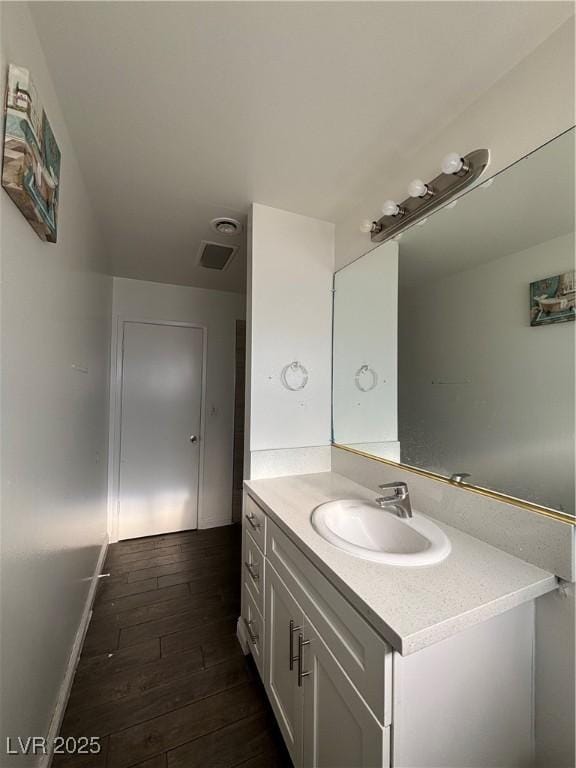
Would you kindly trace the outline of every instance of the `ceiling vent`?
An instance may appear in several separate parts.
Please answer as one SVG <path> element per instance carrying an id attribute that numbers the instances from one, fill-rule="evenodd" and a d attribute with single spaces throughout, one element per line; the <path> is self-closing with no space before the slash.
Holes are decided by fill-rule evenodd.
<path id="1" fill-rule="evenodd" d="M 206 241 L 202 241 L 200 247 L 197 262 L 199 266 L 209 269 L 221 271 L 225 270 L 229 265 L 238 250 L 238 246 L 223 245 L 218 243 Z"/>

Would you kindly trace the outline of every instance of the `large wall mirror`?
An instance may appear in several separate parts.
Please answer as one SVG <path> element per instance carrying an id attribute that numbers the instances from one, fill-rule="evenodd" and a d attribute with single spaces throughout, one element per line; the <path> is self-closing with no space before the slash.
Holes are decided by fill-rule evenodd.
<path id="1" fill-rule="evenodd" d="M 575 515 L 574 446 L 575 407 L 574 236 L 575 136 L 571 129 L 492 178 L 489 173 L 455 202 L 438 210 L 423 223 L 405 230 L 399 239 L 381 244 L 334 275 L 333 441 L 337 444 L 447 478 L 466 472 L 465 484 L 516 498 L 545 509 Z"/>

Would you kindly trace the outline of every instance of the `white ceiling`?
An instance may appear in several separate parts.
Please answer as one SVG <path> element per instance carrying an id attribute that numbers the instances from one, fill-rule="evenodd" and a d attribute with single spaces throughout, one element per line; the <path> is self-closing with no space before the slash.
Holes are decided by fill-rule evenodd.
<path id="1" fill-rule="evenodd" d="M 423 145 L 430 131 L 438 131 L 537 46 L 574 12 L 571 2 L 424 2 L 38 2 L 31 5 L 45 53 L 117 275 L 242 292 L 245 282 L 245 247 L 225 273 L 214 273 L 194 266 L 200 239 L 220 240 L 208 228 L 209 219 L 222 214 L 244 219 L 251 200 L 333 221 L 356 203 L 364 181 L 396 155 Z"/>

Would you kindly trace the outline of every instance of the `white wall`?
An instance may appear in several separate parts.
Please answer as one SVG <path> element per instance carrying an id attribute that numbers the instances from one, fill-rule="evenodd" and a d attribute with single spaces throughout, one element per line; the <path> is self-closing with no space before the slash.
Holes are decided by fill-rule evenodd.
<path id="1" fill-rule="evenodd" d="M 14 762 L 4 754 L 6 735 L 46 735 L 56 704 L 99 554 L 106 538 L 107 440 L 111 279 L 105 275 L 105 258 L 77 161 L 26 3 L 1 4 L 2 49 L 1 76 L 4 90 L 8 61 L 30 68 L 62 153 L 58 244 L 42 243 L 5 192 L 0 192 L 2 279 L 1 358 L 2 394 L 2 546 L 1 563 L 2 655 L 0 764 L 5 768 Z M 28 764 L 25 758 L 15 759 L 19 766 Z"/>
<path id="2" fill-rule="evenodd" d="M 415 146 L 411 155 L 399 154 L 397 162 L 385 168 L 379 166 L 375 157 L 375 172 L 373 180 L 365 185 L 365 193 L 357 206 L 348 210 L 336 223 L 336 262 L 338 269 L 372 248 L 369 235 L 360 233 L 359 226 L 363 218 L 379 218 L 382 202 L 388 198 L 405 200 L 407 184 L 414 178 L 430 179 L 437 175 L 442 157 L 451 151 L 467 152 L 475 148 L 488 147 L 491 153 L 490 175 L 496 173 L 574 125 L 575 101 L 574 22 L 571 18 L 530 55 L 507 73 L 459 116 L 446 125 L 429 125 L 428 142 L 423 146 Z M 463 73 L 465 78 L 465 62 L 459 62 Z"/>
<path id="3" fill-rule="evenodd" d="M 395 451 L 398 433 L 397 402 L 398 282 L 398 243 L 389 241 L 335 274 L 334 317 L 333 403 L 334 441 L 339 444 L 356 445 L 359 450 L 368 450 L 366 443 L 393 443 Z M 355 373 L 366 364 L 374 373 L 359 374 L 357 383 Z M 378 447 L 378 455 L 383 455 L 387 445 Z"/>
<path id="4" fill-rule="evenodd" d="M 207 367 L 203 475 L 200 480 L 200 489 L 198 527 L 204 528 L 231 523 L 232 505 L 232 477 L 235 359 L 235 321 L 245 317 L 245 298 L 240 294 L 122 278 L 114 278 L 111 390 L 110 513 L 110 530 L 112 538 L 116 539 L 116 509 L 118 426 L 117 422 L 119 387 L 117 364 L 117 346 L 119 335 L 119 324 L 124 320 L 142 320 L 182 322 L 199 324 L 207 329 Z"/>
<path id="5" fill-rule="evenodd" d="M 254 477 L 268 471 L 261 463 L 260 452 L 281 451 L 305 448 L 308 460 L 312 460 L 314 469 L 329 469 L 329 447 L 331 439 L 331 350 L 332 288 L 334 264 L 334 228 L 332 224 L 255 203 L 252 207 L 249 237 L 248 341 L 247 368 L 250 406 L 247 410 L 247 440 L 254 463 L 248 476 Z M 309 379 L 304 389 L 297 391 L 286 390 L 281 381 L 282 368 L 294 361 L 300 362 L 308 371 Z M 275 474 L 298 471 L 298 462 L 293 463 L 293 454 L 285 453 L 281 461 L 272 458 Z"/>
<path id="6" fill-rule="evenodd" d="M 450 475 L 453 471 L 472 471 L 471 482 L 574 514 L 574 424 L 575 322 L 532 328 L 529 322 L 529 283 L 574 269 L 574 234 L 569 234 L 401 293 L 399 323 L 399 424 L 402 462 Z M 440 379 L 467 382 L 448 387 L 433 384 Z"/>

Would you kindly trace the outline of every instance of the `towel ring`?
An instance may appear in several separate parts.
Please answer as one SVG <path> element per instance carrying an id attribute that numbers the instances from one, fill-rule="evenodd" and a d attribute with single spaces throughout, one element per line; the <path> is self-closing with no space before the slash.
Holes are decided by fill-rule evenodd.
<path id="1" fill-rule="evenodd" d="M 280 376 L 281 382 L 286 389 L 292 391 L 299 391 L 305 388 L 308 382 L 309 376 L 307 369 L 298 361 L 293 361 L 283 367 Z"/>
<path id="2" fill-rule="evenodd" d="M 355 387 L 362 392 L 368 392 L 374 389 L 378 383 L 378 376 L 375 370 L 370 366 L 364 363 L 356 372 L 354 378 Z M 370 378 L 367 382 L 364 375 L 368 375 Z"/>

